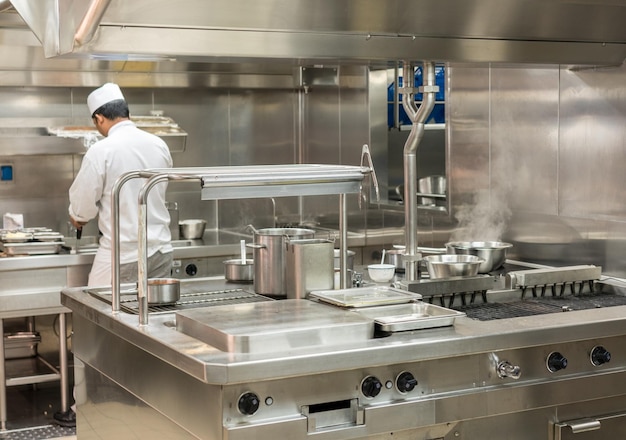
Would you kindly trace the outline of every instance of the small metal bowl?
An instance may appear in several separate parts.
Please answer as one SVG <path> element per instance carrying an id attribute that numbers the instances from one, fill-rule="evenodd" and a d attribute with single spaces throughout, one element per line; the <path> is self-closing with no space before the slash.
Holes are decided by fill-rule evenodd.
<path id="1" fill-rule="evenodd" d="M 202 219 L 188 219 L 179 222 L 179 231 L 181 236 L 185 239 L 198 239 L 202 238 L 206 227 L 207 222 Z"/>
<path id="2" fill-rule="evenodd" d="M 442 255 L 434 255 L 428 256 L 423 259 L 426 264 L 429 275 L 431 279 L 439 279 L 453 277 L 476 276 L 480 265 L 485 261 L 477 256 L 469 255 L 444 254 Z"/>

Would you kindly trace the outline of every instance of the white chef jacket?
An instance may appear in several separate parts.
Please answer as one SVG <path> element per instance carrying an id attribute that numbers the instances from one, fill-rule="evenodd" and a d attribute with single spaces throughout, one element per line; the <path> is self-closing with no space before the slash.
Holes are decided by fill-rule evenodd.
<path id="1" fill-rule="evenodd" d="M 129 119 L 116 124 L 110 128 L 108 136 L 90 147 L 84 157 L 79 171 L 69 190 L 69 214 L 78 221 L 86 222 L 98 216 L 98 227 L 102 235 L 89 278 L 89 286 L 98 286 L 111 285 L 112 189 L 119 176 L 130 171 L 154 168 L 171 168 L 173 163 L 169 150 L 165 142 L 159 137 L 141 130 Z M 146 179 L 130 179 L 123 185 L 119 197 L 120 229 L 120 264 L 138 261 L 138 194 Z M 165 203 L 167 181 L 158 184 L 150 190 L 147 203 L 148 225 L 147 233 L 148 239 L 147 254 L 151 256 L 158 251 L 165 253 L 172 252 L 171 237 L 169 226 L 170 218 Z"/>

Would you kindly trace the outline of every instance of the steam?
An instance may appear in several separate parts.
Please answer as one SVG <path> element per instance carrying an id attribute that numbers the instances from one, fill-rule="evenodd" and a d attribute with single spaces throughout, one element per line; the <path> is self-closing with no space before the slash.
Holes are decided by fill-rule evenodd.
<path id="1" fill-rule="evenodd" d="M 455 217 L 458 222 L 458 228 L 453 232 L 451 237 L 452 241 L 502 241 L 502 237 L 512 216 L 512 212 L 509 206 L 509 202 L 512 198 L 514 181 L 511 177 L 511 170 L 518 170 L 513 164 L 513 158 L 511 154 L 500 148 L 498 154 L 492 150 L 494 156 L 491 165 L 490 185 L 488 189 L 477 191 L 472 195 L 472 203 L 457 207 Z"/>
<path id="2" fill-rule="evenodd" d="M 506 193 L 502 191 L 489 192 L 489 190 L 485 190 L 473 194 L 473 204 L 462 205 L 457 208 L 455 217 L 458 222 L 458 227 L 452 235 L 452 241 L 500 241 L 511 217 L 511 211 L 508 206 Z"/>

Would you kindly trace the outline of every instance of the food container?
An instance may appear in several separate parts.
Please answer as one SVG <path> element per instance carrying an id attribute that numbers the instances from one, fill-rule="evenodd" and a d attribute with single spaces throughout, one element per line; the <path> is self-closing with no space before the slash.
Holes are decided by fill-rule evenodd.
<path id="1" fill-rule="evenodd" d="M 185 239 L 198 239 L 202 238 L 206 227 L 206 221 L 202 219 L 188 219 L 179 222 L 179 229 L 180 235 Z"/>
<path id="2" fill-rule="evenodd" d="M 12 359 L 32 357 L 36 356 L 38 343 L 42 341 L 39 332 L 17 332 L 4 335 L 5 359 Z"/>
<path id="3" fill-rule="evenodd" d="M 177 302 L 180 298 L 180 282 L 178 279 L 170 278 L 151 278 L 147 280 L 148 290 L 147 292 L 148 304 L 158 305 L 161 304 L 171 304 Z"/>
<path id="4" fill-rule="evenodd" d="M 445 245 L 448 253 L 452 254 L 473 255 L 485 260 L 478 268 L 478 273 L 488 273 L 501 267 L 505 260 L 507 249 L 511 248 L 513 244 L 497 241 L 459 241 L 455 242 L 450 242 Z"/>
<path id="5" fill-rule="evenodd" d="M 442 197 L 418 197 L 418 203 L 422 205 L 438 205 L 441 201 L 445 202 L 445 197 L 447 186 L 445 176 L 440 176 L 435 175 L 418 179 L 418 193 L 427 195 L 442 196 Z"/>
<path id="6" fill-rule="evenodd" d="M 394 264 L 371 264 L 367 266 L 370 279 L 375 282 L 389 282 L 394 277 L 396 268 Z"/>
<path id="7" fill-rule="evenodd" d="M 410 302 L 410 303 L 395 305 L 389 305 L 355 309 L 354 311 L 366 317 L 373 319 L 377 329 L 387 332 L 394 332 L 425 329 L 439 327 L 452 326 L 456 318 L 466 316 L 464 313 L 420 301 Z"/>
<path id="8" fill-rule="evenodd" d="M 320 301 L 326 303 L 345 308 L 356 308 L 398 304 L 403 304 L 422 299 L 422 295 L 407 291 L 386 286 L 366 286 L 368 287 L 351 288 L 328 291 L 314 291 L 310 293 L 309 297 Z"/>
<path id="9" fill-rule="evenodd" d="M 295 239 L 309 239 L 314 238 L 315 231 L 309 229 L 295 228 L 267 228 L 258 230 L 254 229 L 254 243 L 245 245 L 254 249 L 253 258 L 255 262 L 254 269 L 254 283 L 255 293 L 272 296 L 286 296 L 287 292 L 285 280 L 286 270 L 286 260 L 285 253 L 287 241 Z"/>
<path id="10" fill-rule="evenodd" d="M 334 288 L 333 250 L 335 241 L 326 239 L 297 239 L 287 241 L 286 248 L 286 271 L 285 278 L 287 299 L 302 299 L 307 297 L 312 290 L 325 290 Z"/>
<path id="11" fill-rule="evenodd" d="M 470 255 L 442 254 L 444 255 L 433 255 L 424 257 L 428 272 L 431 279 L 437 279 L 453 277 L 476 276 L 478 272 L 479 265 L 485 261 L 477 256 Z"/>
<path id="12" fill-rule="evenodd" d="M 394 265 L 396 272 L 405 272 L 404 259 L 404 250 L 396 249 L 386 250 L 386 256 L 388 263 Z"/>
<path id="13" fill-rule="evenodd" d="M 223 262 L 224 264 L 225 276 L 226 280 L 230 281 L 241 282 L 252 282 L 254 278 L 254 261 L 248 258 L 244 264 L 241 259 L 231 259 Z"/>

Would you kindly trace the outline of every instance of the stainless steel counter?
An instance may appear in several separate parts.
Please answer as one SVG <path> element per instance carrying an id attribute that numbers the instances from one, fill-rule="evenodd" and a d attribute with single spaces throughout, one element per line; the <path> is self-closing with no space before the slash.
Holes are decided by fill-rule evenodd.
<path id="1" fill-rule="evenodd" d="M 76 313 L 96 322 L 103 330 L 113 333 L 204 382 L 212 384 L 221 384 L 265 380 L 383 364 L 409 362 L 522 347 L 535 344 L 538 339 L 544 344 L 564 343 L 603 336 L 616 336 L 622 334 L 626 319 L 626 306 L 522 318 L 483 322 L 459 317 L 453 327 L 396 333 L 386 337 L 343 343 L 339 340 L 332 345 L 306 347 L 301 345 L 279 353 L 227 353 L 175 330 L 175 313 L 153 315 L 145 328 L 138 325 L 138 316 L 125 313 L 112 314 L 108 304 L 84 292 L 82 288 L 65 289 L 62 294 L 62 303 Z M 207 280 L 207 289 L 224 289 L 223 280 Z"/>

